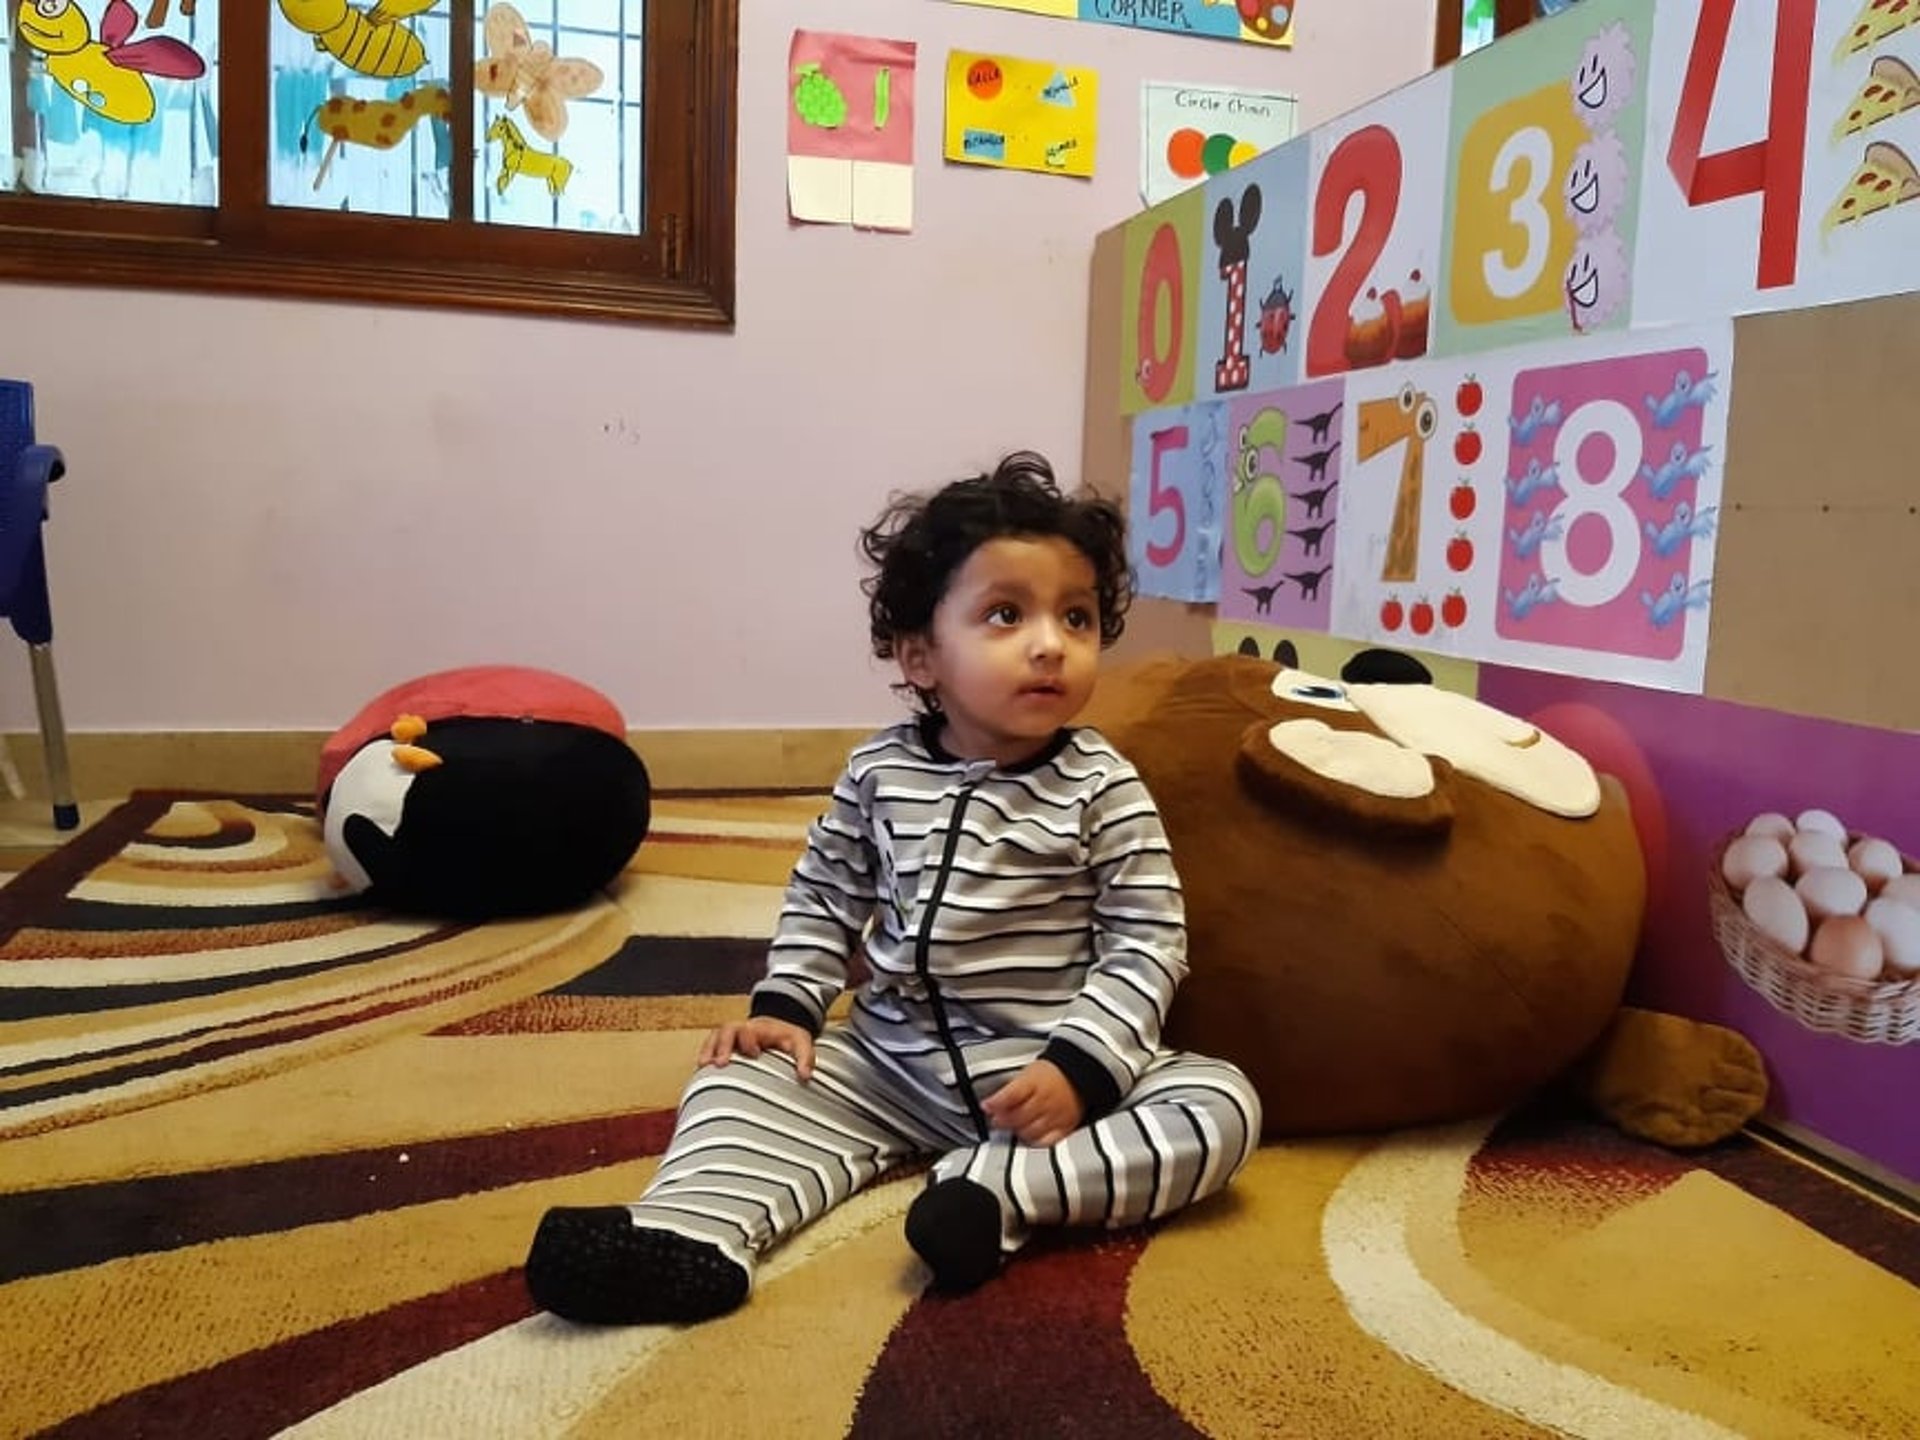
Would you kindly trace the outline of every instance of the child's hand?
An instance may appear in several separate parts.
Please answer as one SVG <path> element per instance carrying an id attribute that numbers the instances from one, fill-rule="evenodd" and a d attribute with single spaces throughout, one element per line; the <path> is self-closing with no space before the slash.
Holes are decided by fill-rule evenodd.
<path id="1" fill-rule="evenodd" d="M 813 1069 L 814 1049 L 813 1037 L 803 1027 L 766 1015 L 744 1021 L 725 1023 L 708 1034 L 698 1051 L 697 1066 L 726 1065 L 735 1053 L 755 1059 L 766 1049 L 779 1050 L 793 1058 L 800 1081 L 810 1080 Z"/>
<path id="2" fill-rule="evenodd" d="M 1044 1147 L 1054 1145 L 1080 1126 L 1084 1111 L 1082 1101 L 1062 1071 L 1048 1060 L 1034 1060 L 1004 1086 L 982 1102 L 982 1108 L 995 1128 L 1012 1131 L 1024 1144 Z"/>

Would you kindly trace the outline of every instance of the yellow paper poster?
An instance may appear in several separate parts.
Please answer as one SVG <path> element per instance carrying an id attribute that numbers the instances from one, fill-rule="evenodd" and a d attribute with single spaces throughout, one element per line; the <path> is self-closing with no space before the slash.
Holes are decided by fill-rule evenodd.
<path id="1" fill-rule="evenodd" d="M 945 157 L 958 162 L 1084 177 L 1094 174 L 1097 127 L 1098 77 L 1096 71 L 1034 60 L 958 51 L 949 53 L 946 75 Z"/>

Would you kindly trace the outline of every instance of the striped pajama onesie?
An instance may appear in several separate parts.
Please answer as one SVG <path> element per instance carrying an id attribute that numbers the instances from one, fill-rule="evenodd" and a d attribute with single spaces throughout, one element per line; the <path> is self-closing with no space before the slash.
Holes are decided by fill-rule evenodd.
<path id="1" fill-rule="evenodd" d="M 853 752 L 788 887 L 766 975 L 751 994 L 751 1013 L 789 1020 L 817 1034 L 814 1077 L 802 1084 L 789 1057 L 774 1051 L 701 1070 L 685 1093 L 674 1137 L 647 1192 L 631 1208 L 635 1223 L 714 1243 L 751 1273 L 754 1257 L 903 1161 L 934 1155 L 933 1181 L 963 1176 L 988 1188 L 1001 1203 L 1003 1252 L 1018 1248 L 1034 1225 L 1129 1225 L 1163 1215 L 1225 1187 L 1259 1144 L 1260 1102 L 1244 1074 L 1226 1062 L 1163 1049 L 1160 1030 L 1186 965 L 1180 885 L 1154 802 L 1131 766 L 1093 729 L 1066 730 L 1037 758 L 1013 769 L 951 757 L 937 744 L 937 720 L 893 726 Z M 1040 1056 L 1057 1064 L 1086 1106 L 1082 1126 L 1058 1145 L 1039 1149 L 988 1126 L 979 1103 Z M 844 1023 L 826 1015 L 862 960 L 865 970 Z"/>

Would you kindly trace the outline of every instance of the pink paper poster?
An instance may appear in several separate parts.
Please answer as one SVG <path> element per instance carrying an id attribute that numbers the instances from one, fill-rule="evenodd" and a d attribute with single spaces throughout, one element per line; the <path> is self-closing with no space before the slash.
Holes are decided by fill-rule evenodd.
<path id="1" fill-rule="evenodd" d="M 796 29 L 791 39 L 786 83 L 789 210 L 793 220 L 905 231 L 912 226 L 915 44 L 911 42 Z"/>

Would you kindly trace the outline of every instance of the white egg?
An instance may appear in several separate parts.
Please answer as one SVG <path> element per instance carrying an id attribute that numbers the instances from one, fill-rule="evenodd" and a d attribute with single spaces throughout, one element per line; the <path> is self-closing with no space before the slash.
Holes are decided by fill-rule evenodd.
<path id="1" fill-rule="evenodd" d="M 1920 909 L 1920 874 L 1908 872 L 1889 880 L 1880 891 L 1882 897 L 1898 901 L 1916 909 Z"/>
<path id="2" fill-rule="evenodd" d="M 1722 857 L 1722 872 L 1729 885 L 1741 892 L 1755 880 L 1766 876 L 1780 877 L 1788 873 L 1788 854 L 1780 839 L 1762 835 L 1746 834 L 1730 842 Z"/>
<path id="3" fill-rule="evenodd" d="M 1806 948 L 1811 928 L 1807 912 L 1800 898 L 1785 880 L 1777 877 L 1761 877 L 1749 886 L 1742 898 L 1742 910 L 1759 930 L 1798 956 Z"/>
<path id="4" fill-rule="evenodd" d="M 1815 965 L 1839 975 L 1865 980 L 1877 979 L 1885 961 L 1881 938 L 1863 917 L 1842 914 L 1823 921 L 1815 931 L 1808 957 Z"/>
<path id="5" fill-rule="evenodd" d="M 1824 833 L 1844 841 L 1847 835 L 1846 827 L 1833 813 L 1823 809 L 1814 808 L 1802 811 L 1796 818 L 1796 828 L 1802 833 Z"/>
<path id="6" fill-rule="evenodd" d="M 1833 916 L 1860 915 L 1868 899 L 1866 882 L 1849 868 L 1822 867 L 1806 871 L 1796 882 L 1795 889 L 1813 921 L 1817 922 Z"/>
<path id="7" fill-rule="evenodd" d="M 1784 846 L 1792 839 L 1795 829 L 1793 821 L 1780 812 L 1762 812 L 1747 823 L 1744 834 L 1751 836 L 1764 836 L 1776 839 Z"/>
<path id="8" fill-rule="evenodd" d="M 1910 978 L 1920 975 L 1920 910 L 1898 901 L 1878 897 L 1867 906 L 1863 917 L 1882 940 L 1886 963 L 1895 978 Z"/>
<path id="9" fill-rule="evenodd" d="M 1902 873 L 1903 865 L 1899 851 L 1889 842 L 1881 838 L 1868 837 L 1855 842 L 1848 850 L 1848 861 L 1851 869 L 1866 881 L 1869 891 L 1877 894 L 1889 880 Z"/>
<path id="10" fill-rule="evenodd" d="M 1847 868 L 1846 854 L 1842 840 L 1824 832 L 1812 831 L 1800 831 L 1794 837 L 1788 847 L 1792 873 L 1797 876 L 1818 868 Z"/>

